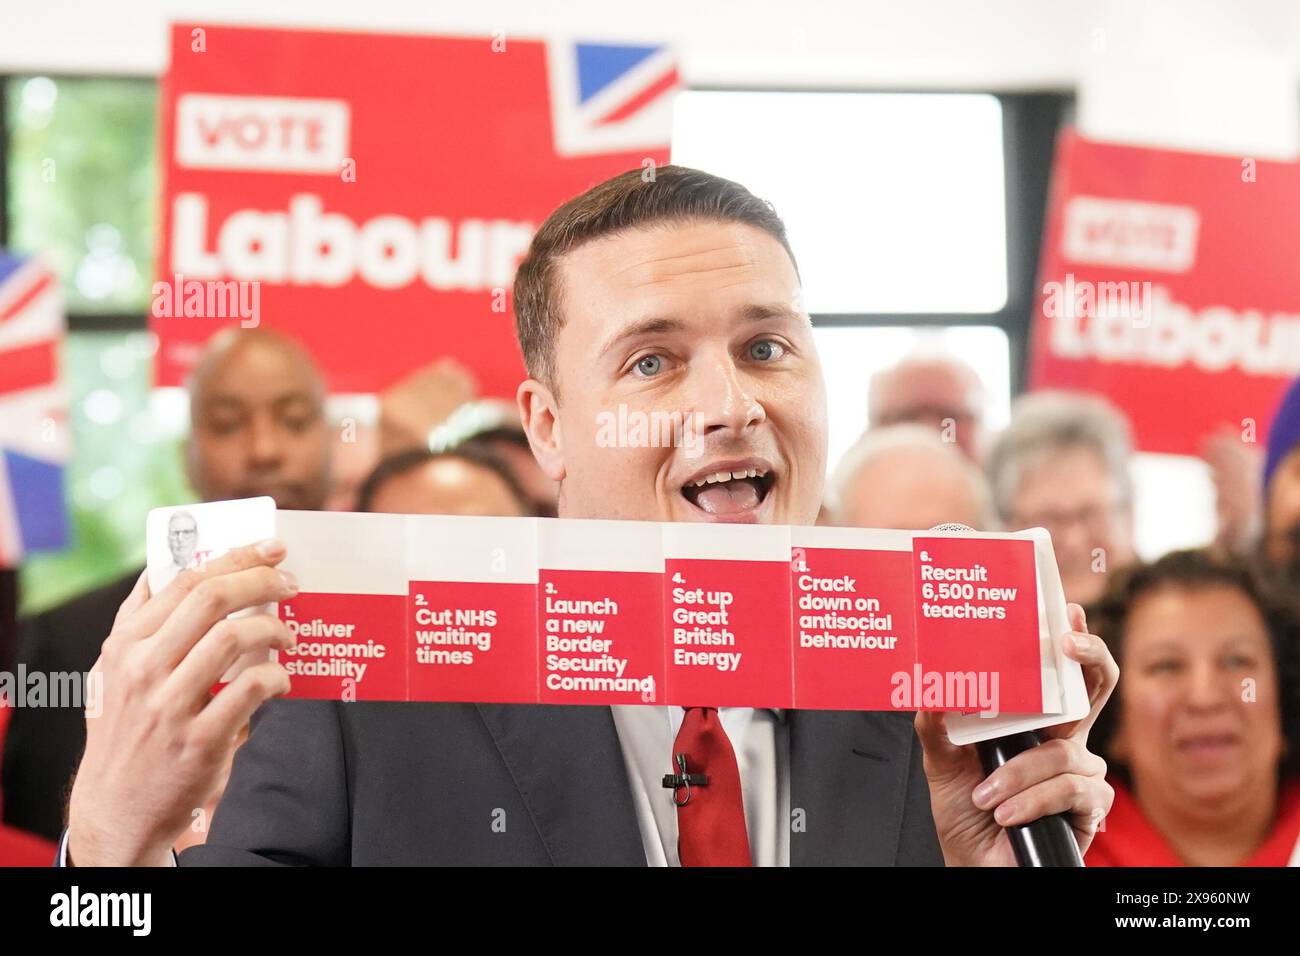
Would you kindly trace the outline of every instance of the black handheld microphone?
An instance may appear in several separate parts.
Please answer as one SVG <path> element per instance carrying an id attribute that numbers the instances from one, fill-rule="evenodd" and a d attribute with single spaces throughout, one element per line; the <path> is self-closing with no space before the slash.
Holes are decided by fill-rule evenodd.
<path id="1" fill-rule="evenodd" d="M 1084 863 L 1067 813 L 1059 813 L 1005 828 L 1020 867 L 1083 867 Z M 1018 754 L 1037 746 L 1042 742 L 1040 736 L 1032 731 L 1026 731 L 978 742 L 976 746 L 986 776 Z"/>
<path id="2" fill-rule="evenodd" d="M 1020 867 L 1083 867 L 1084 863 L 1067 813 L 1060 813 L 1005 828 Z M 986 776 L 1019 754 L 1041 744 L 1043 739 L 1034 731 L 1025 731 L 978 742 L 976 746 Z M 947 523 L 933 527 L 930 531 L 975 531 L 965 524 Z"/>

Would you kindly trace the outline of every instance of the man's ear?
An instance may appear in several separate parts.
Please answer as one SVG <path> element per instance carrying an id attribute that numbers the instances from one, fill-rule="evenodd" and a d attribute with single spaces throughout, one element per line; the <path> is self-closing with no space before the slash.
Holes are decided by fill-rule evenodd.
<path id="1" fill-rule="evenodd" d="M 540 381 L 530 378 L 520 384 L 517 394 L 517 401 L 522 422 L 535 458 L 543 472 L 553 481 L 561 482 L 565 477 L 562 434 L 558 418 L 558 406 L 552 391 Z"/>

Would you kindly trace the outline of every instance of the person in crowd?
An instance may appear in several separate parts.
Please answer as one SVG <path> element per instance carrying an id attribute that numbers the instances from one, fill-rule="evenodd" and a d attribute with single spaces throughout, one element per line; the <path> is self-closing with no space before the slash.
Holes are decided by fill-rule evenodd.
<path id="1" fill-rule="evenodd" d="M 54 858 L 56 848 L 54 842 L 29 832 L 0 823 L 0 867 L 33 866 L 48 866 Z M 5 738 L 14 708 L 11 701 L 6 701 L 4 693 L 0 691 L 0 748 Z M 0 793 L 0 811 L 3 811 L 3 793 Z"/>
<path id="2" fill-rule="evenodd" d="M 528 513 L 546 517 L 556 516 L 558 485 L 542 471 L 535 459 L 513 403 L 490 397 L 473 397 L 477 386 L 469 372 L 453 361 L 442 358 L 394 386 L 381 397 L 381 453 L 385 459 L 410 449 L 430 449 L 438 453 L 473 440 L 507 468 L 526 496 Z"/>
<path id="3" fill-rule="evenodd" d="M 499 458 L 514 477 L 517 484 L 524 492 L 532 512 L 543 517 L 555 517 L 557 513 L 558 484 L 546 475 L 539 466 L 531 451 L 526 434 L 515 420 L 476 434 L 472 440 Z"/>
<path id="4" fill-rule="evenodd" d="M 1284 394 L 1269 430 L 1262 480 L 1263 492 L 1264 532 L 1260 545 L 1260 554 L 1266 564 L 1274 569 L 1293 586 L 1300 584 L 1300 379 L 1296 379 Z"/>
<path id="5" fill-rule="evenodd" d="M 27 867 L 48 866 L 56 853 L 56 843 L 19 829 L 0 824 L 0 867 Z"/>
<path id="6" fill-rule="evenodd" d="M 270 495 L 280 509 L 320 510 L 327 496 L 330 478 L 330 434 L 324 411 L 325 384 L 313 360 L 296 342 L 274 331 L 260 329 L 228 329 L 213 337 L 190 378 L 191 431 L 185 449 L 186 476 L 203 502 Z"/>
<path id="7" fill-rule="evenodd" d="M 11 671 L 16 660 L 17 644 L 18 568 L 0 568 L 0 669 Z"/>
<path id="8" fill-rule="evenodd" d="M 1126 417 L 1101 397 L 1045 390 L 1020 397 L 1013 407 L 1010 424 L 993 442 L 986 465 L 998 515 L 1004 527 L 1015 530 L 1040 526 L 1050 531 L 1067 600 L 1086 605 L 1101 595 L 1108 571 L 1126 566 L 1136 558 L 1133 543 L 1133 482 L 1130 470 L 1132 454 L 1131 432 Z"/>
<path id="9" fill-rule="evenodd" d="M 329 485 L 331 437 L 324 416 L 324 383 L 314 363 L 295 341 L 265 329 L 232 328 L 217 334 L 209 343 L 189 379 L 191 431 L 183 451 L 187 475 L 198 496 L 205 501 L 270 495 L 279 508 L 317 510 L 323 506 Z M 4 822 L 55 839 L 62 828 L 65 797 L 85 741 L 85 721 L 79 707 L 46 707 L 17 709 L 5 741 L 0 787 L 4 795 Z M 139 570 L 22 623 L 20 658 L 29 671 L 68 673 L 90 671 L 120 606 L 140 578 Z"/>
<path id="10" fill-rule="evenodd" d="M 956 523 L 987 531 L 995 526 L 991 495 L 984 474 L 951 443 L 946 443 L 931 429 L 918 425 L 898 425 L 866 431 L 838 464 L 828 488 L 829 523 L 853 527 L 925 530 L 943 523 Z"/>
<path id="11" fill-rule="evenodd" d="M 430 431 L 428 445 L 436 451 L 462 446 L 471 440 L 506 466 L 527 498 L 531 513 L 545 517 L 554 517 L 557 513 L 558 484 L 544 473 L 534 456 L 514 405 L 499 399 L 483 398 L 462 405 Z"/>
<path id="12" fill-rule="evenodd" d="M 442 453 L 414 447 L 384 459 L 362 485 L 357 504 L 357 511 L 402 514 L 435 514 L 525 516 L 533 513 L 525 494 L 508 468 L 485 448 L 471 441 Z"/>
<path id="13" fill-rule="evenodd" d="M 338 430 L 338 438 L 332 450 L 332 489 L 325 510 L 350 512 L 354 507 L 362 484 L 380 461 L 412 448 L 430 448 L 432 434 L 458 409 L 474 403 L 479 386 L 471 372 L 454 359 L 442 357 L 420 367 L 379 393 L 375 403 L 365 396 L 349 398 L 335 397 L 330 410 L 347 423 Z"/>
<path id="14" fill-rule="evenodd" d="M 430 447 L 432 433 L 456 412 L 475 400 L 479 386 L 472 372 L 453 358 L 443 357 L 422 366 L 382 392 L 379 397 L 379 456 L 386 458 L 410 448 Z"/>
<path id="15" fill-rule="evenodd" d="M 868 429 L 876 429 L 901 424 L 921 424 L 938 431 L 945 441 L 954 443 L 972 461 L 981 462 L 985 447 L 986 392 L 978 375 L 970 366 L 954 356 L 938 352 L 915 354 L 874 375 L 869 383 L 868 406 Z"/>
<path id="16" fill-rule="evenodd" d="M 330 490 L 322 510 L 349 512 L 354 509 L 360 487 L 380 459 L 380 433 L 372 396 L 357 394 L 344 396 L 331 395 L 327 404 L 328 426 L 334 435 L 330 452 Z"/>
<path id="17" fill-rule="evenodd" d="M 1201 445 L 1201 457 L 1208 469 L 1214 491 L 1216 518 L 1215 544 L 1231 552 L 1245 556 L 1253 555 L 1259 547 L 1263 530 L 1263 497 L 1262 482 L 1265 460 L 1263 452 L 1256 442 L 1254 427 L 1243 428 L 1226 425 L 1215 430 L 1204 439 Z"/>
<path id="18" fill-rule="evenodd" d="M 1109 645 L 1125 677 L 1095 726 L 1096 744 L 1108 763 L 1115 801 L 1085 859 L 1089 866 L 1280 865 L 1300 862 L 1296 847 L 1300 831 L 1300 682 L 1300 623 L 1294 606 L 1275 592 L 1246 561 L 1215 549 L 1175 551 L 1152 563 L 1135 566 L 1111 576 L 1104 596 L 1088 615 L 1094 631 Z"/>

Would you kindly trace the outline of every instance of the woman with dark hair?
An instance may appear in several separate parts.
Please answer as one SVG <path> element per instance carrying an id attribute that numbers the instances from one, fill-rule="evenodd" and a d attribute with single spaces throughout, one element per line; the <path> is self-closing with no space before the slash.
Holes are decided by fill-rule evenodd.
<path id="1" fill-rule="evenodd" d="M 531 516 L 534 511 L 523 490 L 505 464 L 487 449 L 468 442 L 454 448 L 437 452 L 422 448 L 407 449 L 383 459 L 364 481 L 359 492 L 356 510 L 366 512 L 514 516 Z"/>
<path id="2" fill-rule="evenodd" d="M 1109 780 L 1116 792 L 1114 803 L 1087 855 L 1087 865 L 1131 866 L 1230 865 L 1281 866 L 1300 861 L 1296 850 L 1300 829 L 1300 696 L 1296 662 L 1300 644 L 1300 620 L 1292 606 L 1241 560 L 1204 550 L 1179 551 L 1116 575 L 1088 617 L 1093 631 L 1106 641 L 1120 666 L 1122 680 L 1094 727 L 1092 738 L 1110 766 Z"/>

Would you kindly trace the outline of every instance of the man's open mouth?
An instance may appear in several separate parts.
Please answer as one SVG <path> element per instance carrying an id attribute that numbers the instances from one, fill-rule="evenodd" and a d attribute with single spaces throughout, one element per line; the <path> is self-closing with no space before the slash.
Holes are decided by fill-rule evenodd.
<path id="1" fill-rule="evenodd" d="M 774 485 L 775 477 L 770 468 L 763 464 L 741 462 L 723 464 L 713 470 L 699 473 L 684 484 L 680 492 L 693 506 L 710 515 L 719 516 L 741 515 L 756 510 L 764 501 Z"/>

